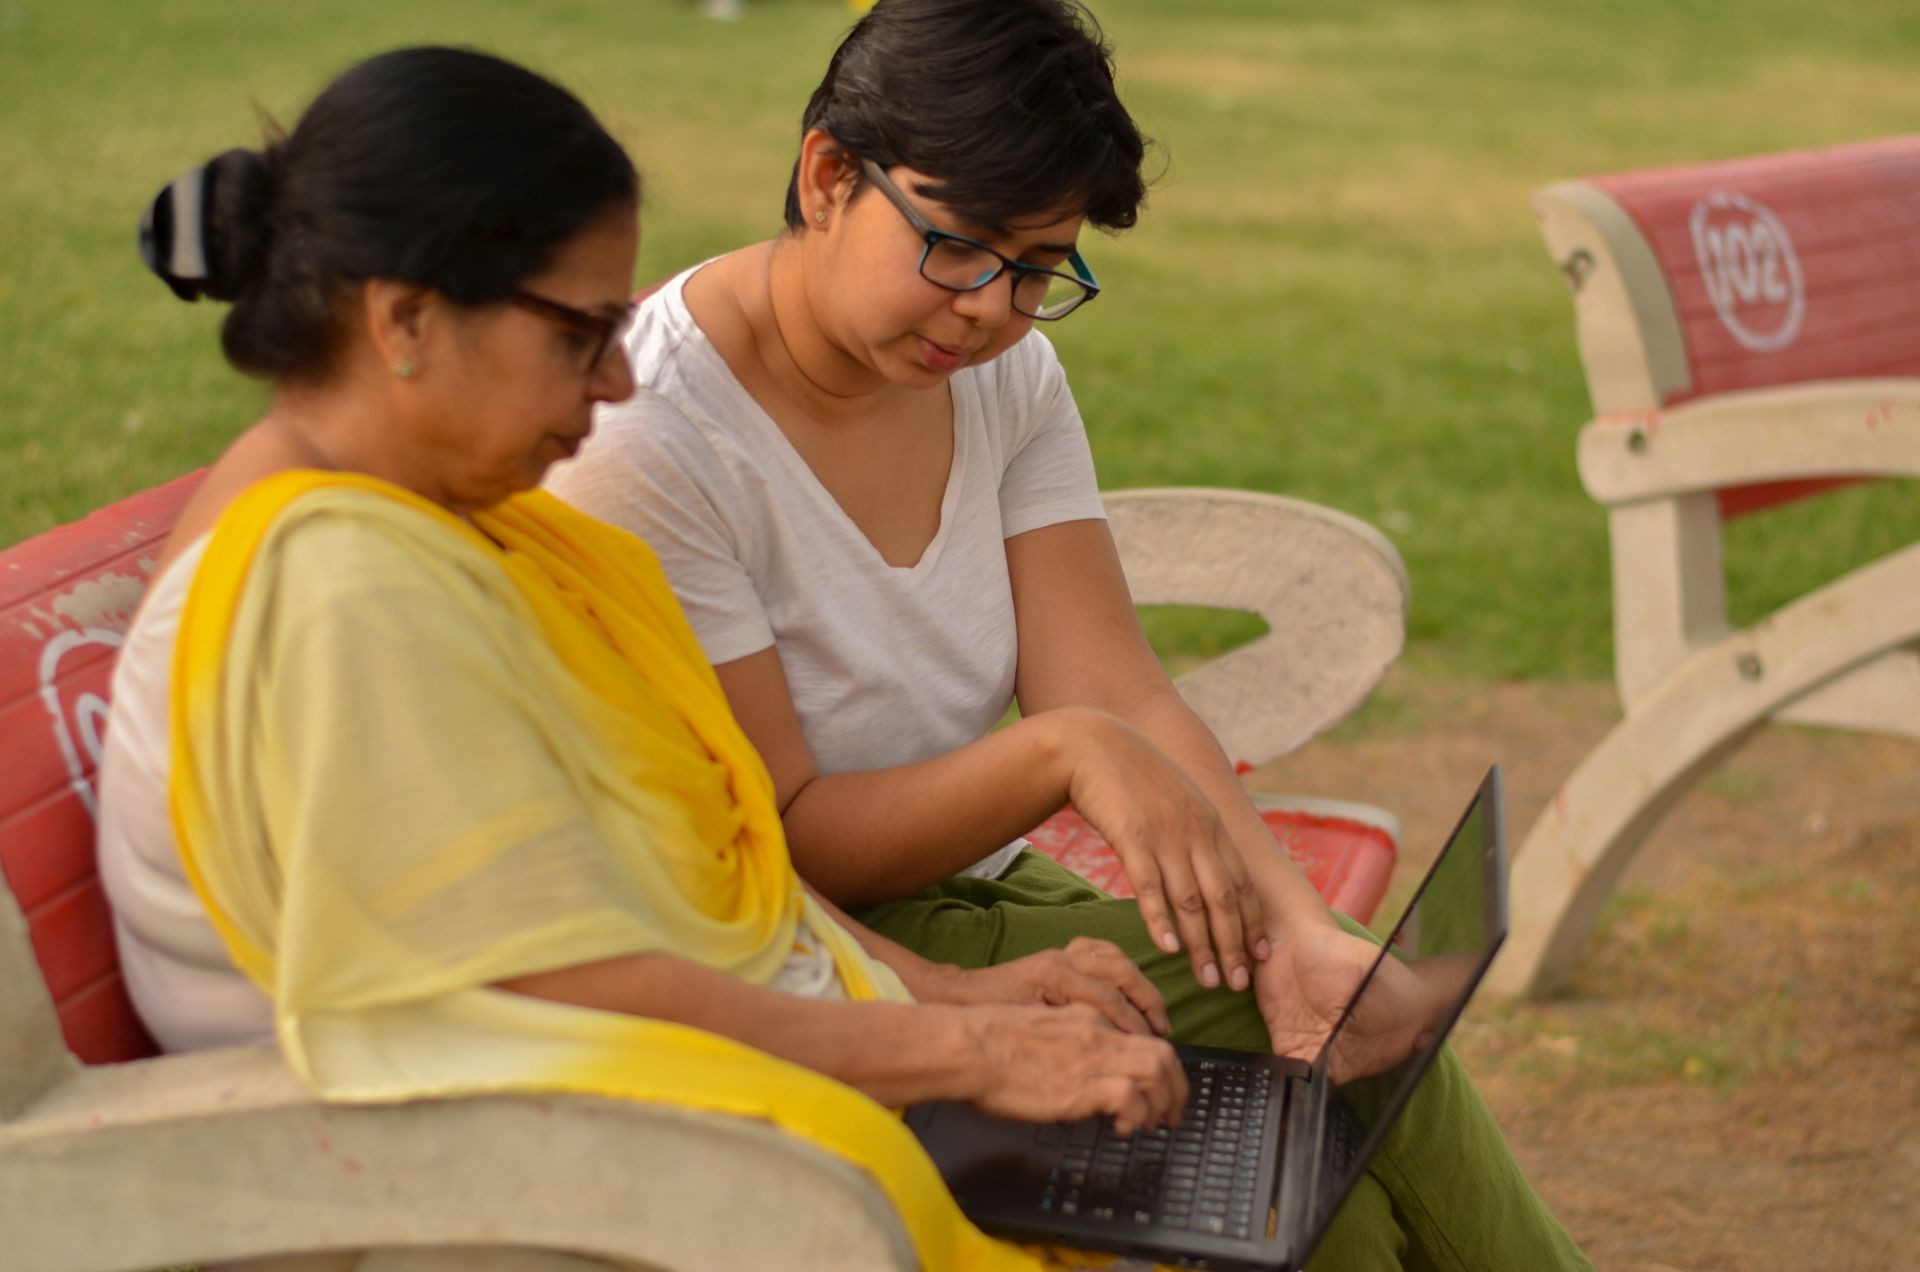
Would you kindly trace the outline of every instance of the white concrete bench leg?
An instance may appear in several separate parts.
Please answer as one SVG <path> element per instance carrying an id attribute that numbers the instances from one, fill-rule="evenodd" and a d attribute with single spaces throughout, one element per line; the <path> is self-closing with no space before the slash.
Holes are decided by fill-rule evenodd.
<path id="1" fill-rule="evenodd" d="M 1497 993 L 1537 993 L 1553 987 L 1571 971 L 1605 899 L 1651 827 L 1695 777 L 1770 716 L 1863 664 L 1920 640 L 1920 544 L 1858 570 L 1771 615 L 1755 628 L 1735 633 L 1693 654 L 1642 699 L 1571 775 L 1539 816 L 1516 856 L 1512 882 L 1514 928 L 1488 982 Z"/>

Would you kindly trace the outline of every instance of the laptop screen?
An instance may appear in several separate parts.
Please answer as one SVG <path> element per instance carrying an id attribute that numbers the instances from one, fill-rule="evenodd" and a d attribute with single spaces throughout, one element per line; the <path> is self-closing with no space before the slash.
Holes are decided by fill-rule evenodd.
<path id="1" fill-rule="evenodd" d="M 1410 1053 L 1386 1070 L 1342 1085 L 1340 1094 L 1368 1131 L 1365 1144 L 1345 1178 L 1319 1180 L 1313 1212 L 1316 1242 L 1404 1106 L 1493 959 L 1508 930 L 1504 796 L 1500 769 L 1491 768 L 1475 797 L 1419 887 L 1314 1065 L 1321 1076 L 1337 1057 L 1340 1070 L 1355 1064 L 1372 1068 L 1357 1037 L 1341 1041 L 1356 1016 L 1405 1014 L 1401 1004 L 1409 993 L 1427 1005 Z M 1390 955 L 1403 966 L 1395 971 L 1382 975 L 1382 965 Z"/>

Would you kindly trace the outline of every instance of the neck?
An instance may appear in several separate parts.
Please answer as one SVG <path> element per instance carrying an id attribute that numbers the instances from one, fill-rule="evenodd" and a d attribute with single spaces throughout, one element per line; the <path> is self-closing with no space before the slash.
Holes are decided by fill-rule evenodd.
<path id="1" fill-rule="evenodd" d="M 430 466 L 395 442 L 407 434 L 392 418 L 392 404 L 363 388 L 357 392 L 352 382 L 335 387 L 279 386 L 271 407 L 258 425 L 287 456 L 291 466 L 364 474 L 392 483 L 466 518 L 474 510 L 453 499 L 435 478 Z"/>
<path id="2" fill-rule="evenodd" d="M 764 312 L 753 324 L 762 364 L 787 396 L 816 418 L 825 421 L 866 413 L 875 401 L 895 388 L 889 381 L 833 343 L 818 321 L 806 291 L 802 246 L 787 235 L 769 244 L 764 276 L 767 302 Z"/>

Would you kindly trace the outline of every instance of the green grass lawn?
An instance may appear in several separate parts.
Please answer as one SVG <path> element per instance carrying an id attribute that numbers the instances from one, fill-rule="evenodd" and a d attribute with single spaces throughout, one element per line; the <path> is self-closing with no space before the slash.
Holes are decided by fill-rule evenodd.
<path id="1" fill-rule="evenodd" d="M 1109 293 L 1054 331 L 1087 418 L 1105 486 L 1200 482 L 1279 491 L 1336 505 L 1383 526 L 1405 554 L 1416 586 L 1411 633 L 1426 664 L 1468 676 L 1601 675 L 1609 648 L 1605 523 L 1577 486 L 1572 440 L 1588 412 L 1565 290 L 1538 242 L 1527 201 L 1532 187 L 1570 175 L 1887 135 L 1916 126 L 1920 7 L 1909 0 L 1547 3 L 1542 0 L 1096 0 L 1120 51 L 1123 92 L 1163 149 L 1149 215 L 1130 235 L 1085 246 Z M 329 76 L 362 55 L 408 41 L 476 43 L 556 75 L 609 118 L 648 174 L 642 278 L 774 231 L 803 100 L 850 15 L 836 0 L 750 0 L 743 22 L 702 20 L 689 0 L 174 1 L 0 0 L 0 531 L 3 546 L 206 461 L 258 411 L 264 392 L 227 371 L 216 350 L 217 306 L 182 307 L 140 268 L 131 241 L 140 209 L 182 167 L 256 137 L 255 105 L 288 122 Z M 1905 485 L 1843 494 L 1732 528 L 1729 558 L 1736 615 L 1758 614 L 1843 568 L 1920 536 L 1920 510 Z M 1219 628 L 1167 624 L 1177 645 L 1219 639 Z"/>

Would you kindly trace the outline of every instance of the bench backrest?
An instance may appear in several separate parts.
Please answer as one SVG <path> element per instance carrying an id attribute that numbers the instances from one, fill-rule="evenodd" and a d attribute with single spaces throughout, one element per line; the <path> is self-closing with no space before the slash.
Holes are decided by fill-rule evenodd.
<path id="1" fill-rule="evenodd" d="M 147 491 L 0 553 L 0 871 L 27 921 L 31 943 L 70 1050 L 87 1063 L 116 1062 L 155 1054 L 156 1048 L 134 1013 L 122 983 L 109 913 L 95 869 L 95 769 L 100 758 L 112 665 L 118 645 L 147 584 L 165 536 L 201 478 L 195 474 Z"/>
<path id="2" fill-rule="evenodd" d="M 1827 380 L 1920 375 L 1920 135 L 1714 164 L 1630 172 L 1553 186 L 1537 195 L 1536 205 L 1551 252 L 1575 291 L 1580 349 L 1596 411 L 1600 416 L 1654 413 L 1708 396 Z M 1720 492 L 1722 516 L 1738 515 L 1831 487 L 1830 481 L 1777 483 Z"/>

